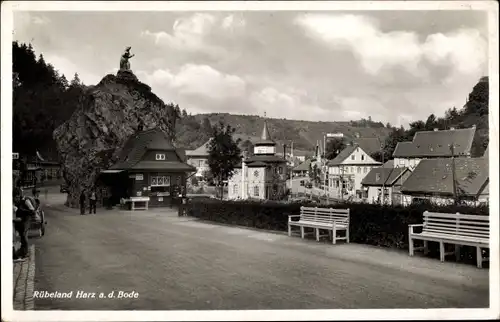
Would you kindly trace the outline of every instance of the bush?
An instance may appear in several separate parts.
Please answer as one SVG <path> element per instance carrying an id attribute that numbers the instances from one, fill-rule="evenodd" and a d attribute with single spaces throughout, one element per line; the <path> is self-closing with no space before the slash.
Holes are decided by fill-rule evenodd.
<path id="1" fill-rule="evenodd" d="M 408 224 L 421 224 L 424 210 L 439 212 L 450 213 L 460 212 L 466 214 L 489 215 L 489 210 L 487 206 L 476 207 L 462 206 L 441 206 L 413 205 L 408 207 L 383 205 L 349 203 L 345 203 L 320 207 L 345 208 L 350 208 L 350 238 L 351 242 L 402 249 L 408 249 Z M 316 206 L 316 204 L 309 204 L 302 202 L 294 202 L 286 203 L 271 201 L 222 201 L 214 199 L 208 200 L 194 200 L 187 205 L 188 215 L 210 221 L 272 230 L 287 231 L 288 216 L 300 214 L 300 206 Z"/>

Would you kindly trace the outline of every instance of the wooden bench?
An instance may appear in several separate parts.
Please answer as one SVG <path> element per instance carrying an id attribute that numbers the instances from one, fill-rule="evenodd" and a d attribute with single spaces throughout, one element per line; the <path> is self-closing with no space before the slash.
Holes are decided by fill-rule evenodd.
<path id="1" fill-rule="evenodd" d="M 123 199 L 123 200 L 125 204 L 130 203 L 131 203 L 131 207 L 130 209 L 131 211 L 138 210 L 148 210 L 148 205 L 150 198 L 148 197 L 131 197 L 128 199 Z M 137 206 L 137 203 L 142 204 L 142 206 Z"/>
<path id="2" fill-rule="evenodd" d="M 443 263 L 446 255 L 455 254 L 457 261 L 460 255 L 460 245 L 476 247 L 477 267 L 482 269 L 482 262 L 490 259 L 482 257 L 482 248 L 489 248 L 489 216 L 443 213 L 437 213 L 425 211 L 423 215 L 424 224 L 413 225 L 409 225 L 409 255 L 413 256 L 415 250 L 423 250 L 426 255 L 428 252 L 428 241 L 440 243 L 440 259 Z M 445 244 L 454 244 L 455 248 L 453 252 L 445 252 Z M 415 247 L 414 240 L 423 240 L 423 246 L 419 247 Z M 415 233 L 414 227 L 422 227 L 422 233 Z"/>
<path id="3" fill-rule="evenodd" d="M 336 244 L 336 240 L 344 240 L 349 244 L 349 224 L 350 214 L 349 209 L 317 208 L 319 207 L 303 207 L 302 205 L 300 215 L 290 215 L 288 223 L 288 235 L 292 237 L 292 227 L 296 226 L 300 228 L 301 238 L 304 238 L 306 234 L 315 233 L 317 242 L 321 238 L 319 237 L 331 236 L 333 244 Z M 320 230 L 328 230 L 328 235 L 320 235 Z M 337 231 L 345 231 L 344 236 L 337 236 Z M 311 228 L 314 232 L 306 232 L 305 228 Z M 291 220 L 298 217 L 300 220 Z"/>

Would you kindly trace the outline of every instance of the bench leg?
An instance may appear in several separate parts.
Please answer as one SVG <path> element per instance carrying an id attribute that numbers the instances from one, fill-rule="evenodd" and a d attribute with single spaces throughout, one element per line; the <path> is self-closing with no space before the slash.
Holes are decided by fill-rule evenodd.
<path id="1" fill-rule="evenodd" d="M 481 247 L 476 247 L 477 262 L 477 266 L 478 268 L 482 268 L 482 260 L 483 262 Z"/>
<path id="2" fill-rule="evenodd" d="M 409 256 L 414 256 L 414 241 L 411 237 L 410 235 L 409 240 Z"/>
<path id="3" fill-rule="evenodd" d="M 445 261 L 445 251 L 444 242 L 440 242 L 440 261 L 443 262 Z"/>
<path id="4" fill-rule="evenodd" d="M 455 257 L 456 261 L 459 261 L 460 257 L 460 245 L 455 245 Z"/>
<path id="5" fill-rule="evenodd" d="M 288 225 L 288 236 L 291 237 L 291 232 L 292 234 L 291 229 L 291 225 Z"/>
<path id="6" fill-rule="evenodd" d="M 425 240 L 424 243 L 424 255 L 427 255 L 429 251 L 428 248 L 428 241 Z"/>
<path id="7" fill-rule="evenodd" d="M 316 235 L 316 239 L 319 243 L 319 228 L 316 228 L 315 231 Z"/>
<path id="8" fill-rule="evenodd" d="M 332 237 L 333 237 L 332 240 L 333 244 L 336 244 L 336 236 L 337 236 L 336 232 L 336 228 L 334 227 L 333 226 Z"/>
<path id="9" fill-rule="evenodd" d="M 302 226 L 300 227 L 301 233 L 301 238 L 304 239 L 304 235 L 305 235 L 304 231 L 304 227 Z"/>
<path id="10" fill-rule="evenodd" d="M 349 243 L 349 227 L 347 227 L 346 232 L 346 242 Z"/>

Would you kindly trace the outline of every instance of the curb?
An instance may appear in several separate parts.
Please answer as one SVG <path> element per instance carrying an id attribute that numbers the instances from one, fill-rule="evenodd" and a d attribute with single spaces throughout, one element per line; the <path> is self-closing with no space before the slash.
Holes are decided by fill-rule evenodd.
<path id="1" fill-rule="evenodd" d="M 34 300 L 33 296 L 34 292 L 35 263 L 35 246 L 30 244 L 29 251 L 29 259 L 26 261 L 13 263 L 13 310 L 34 310 Z"/>
<path id="2" fill-rule="evenodd" d="M 243 229 L 260 232 L 267 233 L 269 233 L 281 235 L 286 235 L 289 234 L 285 231 L 283 231 L 271 230 L 263 228 L 258 228 L 240 225 L 237 225 L 212 221 L 205 219 L 200 219 L 196 217 L 186 216 L 187 218 L 191 218 L 197 221 L 209 224 L 223 226 L 237 228 Z"/>

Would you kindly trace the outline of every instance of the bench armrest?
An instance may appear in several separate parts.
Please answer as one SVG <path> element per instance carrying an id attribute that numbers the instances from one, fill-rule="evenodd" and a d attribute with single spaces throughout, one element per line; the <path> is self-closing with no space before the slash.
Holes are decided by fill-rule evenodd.
<path id="1" fill-rule="evenodd" d="M 425 225 L 423 224 L 412 224 L 407 226 L 409 226 L 409 231 L 410 233 L 414 233 L 414 228 L 417 227 L 422 227 Z"/>
<path id="2" fill-rule="evenodd" d="M 292 218 L 300 217 L 300 215 L 289 215 L 288 218 L 289 216 L 289 220 L 287 221 L 291 222 L 292 220 Z"/>

